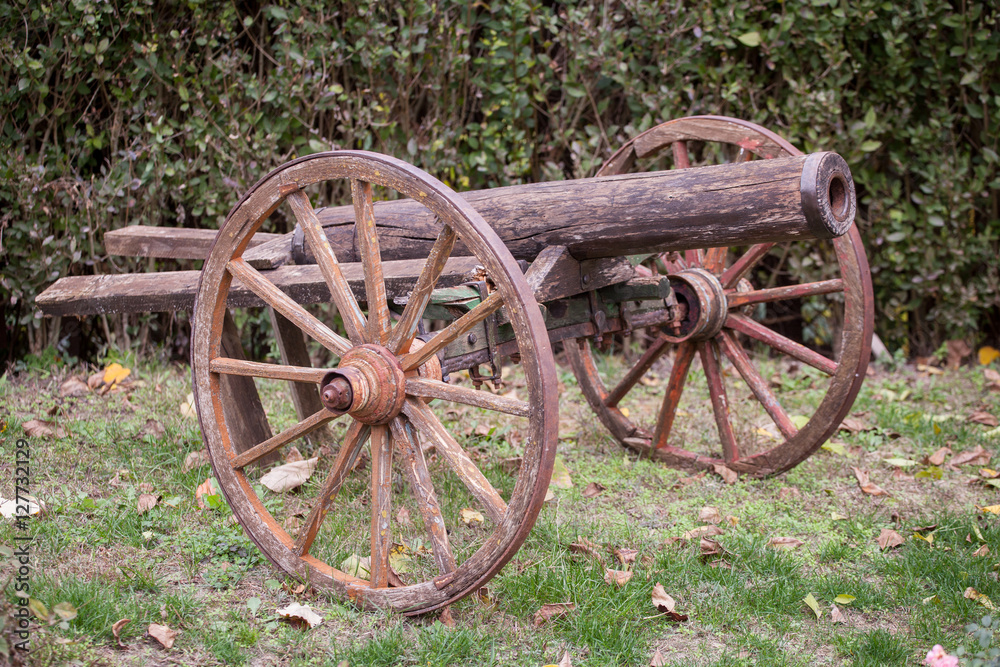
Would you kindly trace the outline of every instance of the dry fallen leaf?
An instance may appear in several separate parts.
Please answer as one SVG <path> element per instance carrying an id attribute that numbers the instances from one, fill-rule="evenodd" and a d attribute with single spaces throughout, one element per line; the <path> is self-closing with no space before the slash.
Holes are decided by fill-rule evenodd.
<path id="1" fill-rule="evenodd" d="M 131 374 L 131 370 L 118 363 L 112 363 L 104 370 L 104 374 L 102 380 L 104 384 L 110 389 L 121 383 Z"/>
<path id="2" fill-rule="evenodd" d="M 464 523 L 469 526 L 478 525 L 482 525 L 484 522 L 484 515 L 480 512 L 470 508 L 465 508 L 460 511 L 460 517 L 463 522 Z"/>
<path id="3" fill-rule="evenodd" d="M 87 382 L 88 388 L 92 390 L 97 390 L 103 383 L 104 371 L 97 371 L 89 376 Z"/>
<path id="4" fill-rule="evenodd" d="M 855 433 L 873 430 L 875 427 L 862 419 L 854 417 L 846 417 L 841 423 L 840 430 Z"/>
<path id="5" fill-rule="evenodd" d="M 891 549 L 900 546 L 906 541 L 899 533 L 894 530 L 888 529 L 882 529 L 877 539 L 877 542 L 881 550 Z"/>
<path id="6" fill-rule="evenodd" d="M 550 603 L 544 605 L 535 613 L 533 621 L 535 627 L 540 627 L 551 620 L 559 619 L 567 615 L 575 609 L 575 604 L 570 602 L 565 603 Z"/>
<path id="7" fill-rule="evenodd" d="M 59 386 L 58 395 L 63 398 L 70 397 L 78 397 L 86 395 L 90 393 L 90 389 L 87 383 L 76 377 L 70 377 Z"/>
<path id="8" fill-rule="evenodd" d="M 316 468 L 318 457 L 280 465 L 273 468 L 260 478 L 260 483 L 275 493 L 281 493 L 298 487 L 310 478 Z"/>
<path id="9" fill-rule="evenodd" d="M 401 506 L 397 512 L 396 517 L 396 522 L 402 527 L 412 527 L 412 521 L 410 515 L 410 510 L 405 506 Z"/>
<path id="10" fill-rule="evenodd" d="M 10 499 L 6 499 L 0 496 L 0 516 L 6 519 L 10 519 L 19 516 L 24 516 L 25 501 L 27 501 L 27 511 L 28 515 L 34 515 L 39 513 L 41 508 L 34 497 L 29 495 L 22 495 L 20 503 L 17 498 Z"/>
<path id="11" fill-rule="evenodd" d="M 989 547 L 984 544 L 977 549 L 977 550 L 973 552 L 972 556 L 977 557 L 984 557 L 989 555 L 990 551 Z"/>
<path id="12" fill-rule="evenodd" d="M 977 591 L 972 587 L 968 587 L 963 594 L 964 597 L 978 602 L 988 609 L 992 610 L 996 608 L 988 596 Z"/>
<path id="13" fill-rule="evenodd" d="M 683 622 L 688 620 L 688 616 L 675 611 L 675 600 L 668 594 L 667 594 L 661 583 L 657 583 L 653 588 L 651 598 L 653 604 L 661 614 L 665 616 L 670 620 L 676 622 Z"/>
<path id="14" fill-rule="evenodd" d="M 188 418 L 197 419 L 197 411 L 195 405 L 194 393 L 189 393 L 181 404 L 179 409 L 182 416 Z"/>
<path id="15" fill-rule="evenodd" d="M 158 499 L 155 495 L 148 493 L 144 493 L 139 496 L 137 504 L 137 510 L 139 515 L 143 514 L 155 507 Z"/>
<path id="16" fill-rule="evenodd" d="M 868 495 L 879 496 L 886 496 L 890 494 L 873 483 L 869 479 L 869 473 L 852 466 L 857 481 L 862 492 Z"/>
<path id="17" fill-rule="evenodd" d="M 978 351 L 978 360 L 980 364 L 984 366 L 988 365 L 1000 357 L 1000 351 L 990 346 L 983 346 Z"/>
<path id="18" fill-rule="evenodd" d="M 289 448 L 285 455 L 285 463 L 294 463 L 305 459 L 296 446 L 293 446 Z"/>
<path id="19" fill-rule="evenodd" d="M 209 458 L 206 450 L 200 450 L 188 453 L 182 466 L 182 473 L 186 473 L 195 468 L 210 464 L 209 463 Z"/>
<path id="20" fill-rule="evenodd" d="M 719 542 L 705 538 L 701 538 L 699 543 L 700 555 L 703 558 L 721 554 L 723 550 Z"/>
<path id="21" fill-rule="evenodd" d="M 704 522 L 714 524 L 718 524 L 722 522 L 722 516 L 717 508 L 709 506 L 705 506 L 699 511 L 698 520 Z"/>
<path id="22" fill-rule="evenodd" d="M 210 477 L 197 487 L 195 492 L 197 505 L 201 509 L 205 509 L 206 506 L 205 497 L 219 494 L 220 492 L 218 484 L 214 478 Z"/>
<path id="23" fill-rule="evenodd" d="M 58 439 L 66 438 L 66 432 L 61 426 L 57 426 L 54 422 L 39 420 L 31 420 L 21 425 L 24 431 L 29 437 L 44 438 L 50 438 L 54 437 Z"/>
<path id="24" fill-rule="evenodd" d="M 456 628 L 455 622 L 452 615 L 450 606 L 445 606 L 441 611 L 439 615 L 439 619 L 442 624 L 449 628 Z"/>
<path id="25" fill-rule="evenodd" d="M 167 627 L 169 626 L 153 623 L 149 625 L 147 632 L 149 635 L 159 642 L 165 649 L 171 649 L 176 638 L 180 633 Z"/>
<path id="26" fill-rule="evenodd" d="M 831 622 L 837 624 L 846 623 L 846 618 L 837 606 L 838 605 L 834 604 L 831 609 Z"/>
<path id="27" fill-rule="evenodd" d="M 649 667 L 664 667 L 667 663 L 661 652 L 657 649 L 654 653 L 649 663 Z"/>
<path id="28" fill-rule="evenodd" d="M 801 497 L 801 491 L 796 487 L 782 487 L 778 492 L 778 499 L 785 500 L 791 498 Z"/>
<path id="29" fill-rule="evenodd" d="M 628 569 L 636 561 L 639 552 L 637 550 L 629 548 L 616 548 L 612 550 L 614 555 L 619 562 Z"/>
<path id="30" fill-rule="evenodd" d="M 941 447 L 931 455 L 923 459 L 923 463 L 929 465 L 940 466 L 943 464 L 946 457 L 952 454 L 952 450 L 947 447 Z"/>
<path id="31" fill-rule="evenodd" d="M 721 477 L 725 484 L 734 484 L 738 479 L 738 474 L 734 471 L 726 466 L 721 464 L 713 464 L 713 471 Z"/>
<path id="32" fill-rule="evenodd" d="M 958 339 L 946 341 L 947 355 L 947 359 L 946 364 L 948 368 L 954 370 L 960 367 L 962 359 L 972 354 L 973 350 L 965 340 Z"/>
<path id="33" fill-rule="evenodd" d="M 633 571 L 624 571 L 609 569 L 606 568 L 604 580 L 607 584 L 622 587 L 630 581 L 633 575 Z"/>
<path id="34" fill-rule="evenodd" d="M 570 545 L 569 550 L 574 553 L 580 553 L 592 558 L 603 564 L 603 556 L 599 553 L 600 546 L 581 536 L 577 542 Z"/>
<path id="35" fill-rule="evenodd" d="M 573 483 L 569 472 L 565 464 L 560 456 L 556 456 L 553 467 L 553 471 L 550 480 L 550 487 L 561 489 L 568 489 L 573 487 Z"/>
<path id="36" fill-rule="evenodd" d="M 768 546 L 777 549 L 793 549 L 805 543 L 793 537 L 774 537 L 768 542 Z"/>
<path id="37" fill-rule="evenodd" d="M 714 536 L 724 534 L 724 530 L 718 526 L 710 525 L 704 525 L 685 532 L 681 537 L 682 540 L 687 541 L 697 538 Z"/>
<path id="38" fill-rule="evenodd" d="M 990 391 L 996 391 L 1000 392 L 1000 372 L 989 368 L 983 369 L 984 377 L 986 381 L 986 389 Z"/>
<path id="39" fill-rule="evenodd" d="M 980 510 L 987 513 L 1000 514 L 1000 505 L 993 505 L 989 506 L 982 507 L 976 506 Z"/>
<path id="40" fill-rule="evenodd" d="M 277 614 L 281 617 L 289 619 L 290 622 L 297 625 L 307 624 L 309 628 L 316 627 L 322 623 L 323 618 L 308 606 L 293 602 L 287 606 L 277 610 Z"/>
<path id="41" fill-rule="evenodd" d="M 572 667 L 571 657 L 568 651 L 564 651 L 563 655 L 559 662 L 551 667 Z"/>
<path id="42" fill-rule="evenodd" d="M 165 435 L 165 429 L 156 419 L 147 419 L 143 428 L 143 434 L 156 438 L 161 437 Z"/>
<path id="43" fill-rule="evenodd" d="M 126 624 L 130 623 L 130 619 L 124 618 L 115 622 L 112 626 L 112 633 L 117 643 L 117 647 L 122 649 L 127 648 L 127 645 L 122 642 L 120 636 L 121 630 Z"/>
<path id="44" fill-rule="evenodd" d="M 821 617 L 822 613 L 818 602 L 812 593 L 809 593 L 802 601 L 810 608 L 815 615 L 818 620 Z"/>
<path id="45" fill-rule="evenodd" d="M 973 449 L 958 453 L 952 457 L 948 464 L 955 467 L 966 465 L 984 466 L 988 464 L 992 455 L 979 444 Z"/>
<path id="46" fill-rule="evenodd" d="M 586 486 L 582 492 L 582 495 L 587 498 L 592 498 L 598 496 L 606 490 L 606 487 L 596 482 L 591 482 Z"/>
<path id="47" fill-rule="evenodd" d="M 969 421 L 985 425 L 991 427 L 995 427 L 1000 426 L 1000 421 L 998 418 L 984 410 L 979 410 L 972 413 L 968 418 Z"/>

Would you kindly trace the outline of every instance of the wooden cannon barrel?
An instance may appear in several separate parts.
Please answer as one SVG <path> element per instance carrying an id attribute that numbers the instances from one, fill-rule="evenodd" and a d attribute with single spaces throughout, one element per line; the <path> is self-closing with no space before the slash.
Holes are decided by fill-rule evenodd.
<path id="1" fill-rule="evenodd" d="M 855 188 L 848 165 L 837 153 L 822 152 L 800 156 L 639 174 L 528 184 L 461 193 L 497 232 L 515 258 L 532 260 L 547 246 L 565 246 L 578 259 L 813 238 L 834 238 L 850 229 L 856 210 Z M 425 258 L 441 227 L 425 207 L 411 200 L 379 201 L 374 206 L 384 260 Z M 358 262 L 361 254 L 355 235 L 353 206 L 319 209 L 318 215 L 339 261 Z M 247 251 L 246 259 L 259 268 L 273 268 L 294 258 L 297 263 L 314 263 L 307 246 L 294 243 L 291 233 Z M 470 254 L 458 245 L 453 255 Z"/>

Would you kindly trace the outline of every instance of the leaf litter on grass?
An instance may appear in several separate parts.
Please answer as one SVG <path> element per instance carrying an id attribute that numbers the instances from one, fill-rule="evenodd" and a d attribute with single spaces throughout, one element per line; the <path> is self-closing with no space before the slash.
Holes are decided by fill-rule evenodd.
<path id="1" fill-rule="evenodd" d="M 895 458 L 921 461 L 934 456 L 935 449 L 955 449 L 957 452 L 974 451 L 979 442 L 987 446 L 988 440 L 962 441 L 960 432 L 983 438 L 989 427 L 966 423 L 964 417 L 980 408 L 997 415 L 996 393 L 979 391 L 965 404 L 955 397 L 963 392 L 948 392 L 938 403 L 912 408 L 927 414 L 943 410 L 957 418 L 927 423 L 915 417 L 911 423 L 892 416 L 892 412 L 872 398 L 879 391 L 881 378 L 871 388 L 861 390 L 866 421 L 888 432 L 891 429 L 902 432 L 905 444 L 898 451 L 873 451 L 874 445 L 859 444 L 855 433 L 847 436 L 843 457 L 819 454 L 775 482 L 750 480 L 724 487 L 717 477 L 696 474 L 684 477 L 652 462 L 628 460 L 615 450 L 613 456 L 606 456 L 607 435 L 581 427 L 574 448 L 563 449 L 564 464 L 573 469 L 576 477 L 600 481 L 606 487 L 599 501 L 574 493 L 564 494 L 557 505 L 545 506 L 537 527 L 521 550 L 495 581 L 501 591 L 506 577 L 516 578 L 520 568 L 537 569 L 543 578 L 570 566 L 582 571 L 593 566 L 575 556 L 553 555 L 552 543 L 546 531 L 553 531 L 590 538 L 585 542 L 578 536 L 572 544 L 589 544 L 587 550 L 579 552 L 587 558 L 601 558 L 610 570 L 631 571 L 614 555 L 613 545 L 628 545 L 642 552 L 643 566 L 625 588 L 607 588 L 602 579 L 604 568 L 596 569 L 595 587 L 610 596 L 640 595 L 643 575 L 654 583 L 659 578 L 698 624 L 698 633 L 708 632 L 718 644 L 721 654 L 741 639 L 723 628 L 737 614 L 761 626 L 767 632 L 769 615 L 781 619 L 799 616 L 805 610 L 803 604 L 760 608 L 765 612 L 747 607 L 737 596 L 730 611 L 724 611 L 698 595 L 697 589 L 717 580 L 706 578 L 709 567 L 732 567 L 725 575 L 735 579 L 719 579 L 721 595 L 733 595 L 753 579 L 745 579 L 748 553 L 742 542 L 753 536 L 756 549 L 766 546 L 769 536 L 791 535 L 809 545 L 808 549 L 800 546 L 793 556 L 767 549 L 770 559 L 788 559 L 787 570 L 775 570 L 780 578 L 804 576 L 804 589 L 795 600 L 810 588 L 824 614 L 807 644 L 791 640 L 781 653 L 795 662 L 811 664 L 809 646 L 830 645 L 830 632 L 822 627 L 834 627 L 834 607 L 846 617 L 852 626 L 868 615 L 875 615 L 888 596 L 878 574 L 865 597 L 865 605 L 854 611 L 836 600 L 818 598 L 823 589 L 810 585 L 807 565 L 826 548 L 821 545 L 829 538 L 834 547 L 857 550 L 845 556 L 828 556 L 870 571 L 876 568 L 870 552 L 876 552 L 874 541 L 882 525 L 889 525 L 889 511 L 921 518 L 920 523 L 935 523 L 943 507 L 972 507 L 973 501 L 982 507 L 1000 506 L 1000 493 L 986 486 L 966 486 L 968 477 L 952 470 L 945 463 L 950 451 L 939 464 L 944 477 L 903 483 L 891 478 L 885 460 Z M 830 481 L 840 479 L 842 489 L 845 475 L 851 476 L 850 465 L 869 472 L 893 495 L 886 504 L 869 502 L 870 495 L 855 492 L 848 498 Z M 121 487 L 108 488 L 122 498 L 126 490 L 139 487 L 135 480 L 154 479 L 144 463 L 132 463 L 109 455 L 108 475 L 127 469 L 129 475 L 121 475 Z M 639 642 L 648 642 L 648 652 L 627 660 L 627 664 L 643 664 L 657 645 L 663 646 L 666 624 L 651 620 L 636 630 Z M 925 540 L 913 539 L 883 552 L 887 561 L 910 557 L 911 550 L 940 554 L 949 543 L 940 531 L 932 552 Z M 696 524 L 689 522 L 699 515 L 698 524 L 723 525 L 726 529 L 718 534 L 692 535 L 686 551 L 662 547 L 666 537 L 690 531 Z M 566 642 L 567 633 L 576 632 L 579 623 L 589 623 L 590 609 L 582 609 L 564 622 L 544 623 L 541 631 L 550 643 L 552 635 Z M 581 658 L 599 649 L 593 639 L 567 641 L 574 659 L 586 664 L 600 658 Z M 157 481 L 155 493 L 168 498 L 191 497 L 191 489 L 169 480 Z M 157 417 L 173 437 L 193 430 L 175 409 L 171 415 Z M 199 633 L 186 633 L 183 641 L 173 646 L 180 661 L 190 658 L 192 650 L 201 650 Z M 269 589 L 254 587 L 244 596 L 267 600 L 263 609 L 276 609 L 289 601 L 285 598 L 279 601 Z M 221 525 L 229 515 L 225 507 L 221 512 L 197 513 L 198 530 L 207 531 L 206 525 Z M 509 648 L 528 641 L 519 633 L 504 634 L 502 630 L 490 639 L 500 646 Z M 343 621 L 332 617 L 311 632 L 350 633 Z M 528 602 L 522 613 L 529 624 L 536 609 L 546 601 L 540 592 L 527 596 Z M 223 597 L 205 597 L 200 607 L 208 614 L 233 604 Z M 470 610 L 455 614 L 458 631 L 464 631 L 480 612 Z M 550 588 L 549 600 L 579 600 L 577 591 Z M 405 619 L 388 619 L 374 635 L 375 639 L 409 621 Z M 517 609 L 505 594 L 496 594 L 492 609 L 510 610 Z M 487 465 L 492 460 L 500 471 L 502 458 L 510 458 L 513 452 L 506 449 L 490 460 L 491 454 L 483 454 Z M 152 511 L 157 522 L 173 510 L 164 500 Z M 738 528 L 724 518 L 726 508 L 740 507 Z M 201 447 L 196 434 L 183 442 L 183 452 Z M 149 416 L 137 410 L 131 429 L 140 429 Z M 274 573 L 266 564 L 252 573 L 254 577 L 274 577 Z M 297 494 L 273 495 L 274 503 L 294 502 Z M 132 616 L 145 628 L 151 619 L 171 627 L 179 627 L 171 622 Z M 71 470 L 63 476 L 71 486 L 82 478 Z M 170 562 L 170 555 L 151 541 L 151 554 L 161 554 Z M 949 374 L 919 380 L 928 384 L 950 379 Z M 890 384 L 897 397 L 911 387 L 901 384 Z M 983 479 L 996 479 L 964 465 L 965 471 Z M 715 507 L 718 515 L 700 516 L 700 507 Z M 184 394 L 168 394 L 168 405 L 175 406 Z M 912 535 L 905 519 L 896 526 L 903 534 Z M 930 396 L 929 391 L 914 387 L 914 397 Z M 709 556 L 707 565 L 699 563 L 698 555 L 704 550 Z M 772 511 L 780 495 L 785 512 Z M 274 651 L 274 639 L 264 640 L 267 647 L 258 650 Z M 992 594 L 991 590 L 972 581 L 975 590 Z M 967 556 L 986 543 L 968 545 Z M 970 559 L 988 564 L 991 554 Z M 180 454 L 171 459 L 179 475 Z M 933 615 L 941 605 L 923 605 Z M 101 520 L 100 512 L 90 511 L 91 520 Z M 45 521 L 66 521 L 61 515 L 45 519 Z M 664 498 L 664 493 L 677 484 L 677 491 Z M 99 499 L 101 496 L 87 488 L 88 497 Z M 829 522 L 834 513 L 842 517 L 836 524 Z M 987 540 L 995 539 L 981 523 Z M 457 504 L 452 510 L 456 515 L 463 504 Z M 303 446 L 306 457 L 315 454 Z M 72 420 L 66 428 L 77 431 Z M 131 507 L 135 507 L 136 496 L 131 496 Z M 841 623 L 836 623 L 837 632 L 843 632 Z M 623 457 L 627 464 L 618 472 Z M 720 533 L 727 553 L 717 538 Z M 569 543 L 569 538 L 562 538 L 557 543 Z M 688 664 L 707 664 L 709 659 Z M 802 490 L 792 494 L 781 489 Z M 277 588 L 283 596 L 292 594 Z M 867 541 L 870 551 L 862 551 Z M 977 601 L 981 613 L 985 608 Z M 954 594 L 962 595 L 963 587 Z"/>

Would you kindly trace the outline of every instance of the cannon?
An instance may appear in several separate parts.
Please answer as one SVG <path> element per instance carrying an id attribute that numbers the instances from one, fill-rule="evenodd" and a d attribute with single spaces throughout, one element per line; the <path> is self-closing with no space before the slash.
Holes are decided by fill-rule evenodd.
<path id="1" fill-rule="evenodd" d="M 854 219 L 856 200 L 848 166 L 835 153 L 802 154 L 778 136 L 754 124 L 720 117 L 694 117 L 664 123 L 634 138 L 611 157 L 595 178 L 457 193 L 430 175 L 392 157 L 359 151 L 320 153 L 289 162 L 264 177 L 244 195 L 217 233 L 163 232 L 131 227 L 107 235 L 109 252 L 205 259 L 202 271 L 63 278 L 36 300 L 45 314 L 66 315 L 187 309 L 193 312 L 191 359 L 198 417 L 216 478 L 239 523 L 267 557 L 284 571 L 366 606 L 414 614 L 441 608 L 483 587 L 523 545 L 545 500 L 557 446 L 559 383 L 552 349 L 560 347 L 587 401 L 615 439 L 642 454 L 685 469 L 723 469 L 751 476 L 777 474 L 804 460 L 830 437 L 853 403 L 867 370 L 873 317 L 871 279 Z M 768 325 L 768 307 L 789 302 L 804 304 L 837 329 L 827 336 L 833 352 L 797 341 Z M 271 493 L 261 483 L 292 445 L 302 448 L 315 473 L 296 496 Z M 246 359 L 235 321 L 257 322 L 265 311 L 280 361 Z M 821 279 L 797 284 L 785 272 L 788 248 L 804 244 Z M 698 387 L 708 396 L 690 409 L 704 409 L 715 423 L 680 429 L 682 396 Z M 810 416 L 790 412 L 783 401 L 785 385 L 803 385 L 819 403 Z M 298 222 L 289 235 L 263 235 L 260 225 L 281 206 Z M 495 451 L 485 458 L 458 441 L 472 420 L 491 424 L 479 444 Z M 338 182 L 351 192 L 349 206 L 313 208 L 312 200 Z M 764 418 L 733 424 L 748 406 Z M 631 340 L 618 356 L 601 350 Z M 661 407 L 643 412 L 651 394 Z M 515 390 L 501 391 L 505 372 Z M 770 270 L 774 284 L 756 284 Z"/>

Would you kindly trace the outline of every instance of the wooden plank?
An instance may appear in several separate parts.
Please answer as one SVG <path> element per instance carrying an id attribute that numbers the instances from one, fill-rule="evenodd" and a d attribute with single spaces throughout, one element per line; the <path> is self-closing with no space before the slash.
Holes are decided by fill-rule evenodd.
<path id="1" fill-rule="evenodd" d="M 118 313 L 192 311 L 201 274 L 198 270 L 159 273 L 77 276 L 60 279 L 36 298 L 36 304 L 45 315 L 84 315 Z M 276 286 L 301 304 L 330 303 L 330 294 L 319 268 L 314 265 L 290 265 L 262 273 Z M 407 296 L 425 264 L 420 260 L 384 261 L 383 267 L 387 292 L 390 298 Z M 441 287 L 452 287 L 481 278 L 481 266 L 475 257 L 454 257 L 449 259 L 437 285 Z M 228 299 L 229 307 L 248 307 L 265 305 L 256 295 L 234 280 Z M 340 265 L 356 298 L 363 299 L 365 294 L 363 271 L 360 263 Z"/>
<path id="2" fill-rule="evenodd" d="M 122 256 L 202 260 L 206 258 L 219 230 L 160 227 L 140 225 L 134 225 L 106 232 L 103 239 L 106 251 L 110 255 Z M 250 242 L 251 248 L 285 236 L 281 234 L 257 233 Z"/>
<path id="3" fill-rule="evenodd" d="M 817 153 L 809 155 L 648 173 L 519 185 L 462 193 L 462 197 L 474 207 L 495 230 L 516 259 L 532 260 L 548 246 L 566 246 L 574 258 L 583 259 L 668 251 L 840 236 L 850 228 L 855 213 L 855 194 L 849 168 L 835 153 Z M 442 226 L 428 209 L 411 200 L 377 202 L 374 207 L 383 259 L 425 258 Z M 316 211 L 339 261 L 356 261 L 360 255 L 354 228 L 354 208 L 346 205 Z M 285 262 L 290 255 L 290 234 L 249 251 L 247 261 L 261 269 L 255 262 Z M 470 252 L 459 241 L 452 254 L 465 256 Z M 832 187 L 837 179 L 843 187 Z"/>
<path id="4" fill-rule="evenodd" d="M 226 425 L 230 433 L 230 438 L 238 455 L 271 438 L 272 433 L 253 378 L 245 376 L 231 375 L 220 375 L 220 382 L 222 389 L 222 402 Z M 237 328 L 231 314 L 227 310 L 224 321 L 221 344 L 221 351 L 224 356 L 238 360 L 246 360 Z M 279 459 L 277 453 L 259 458 L 260 465 L 265 465 Z"/>

